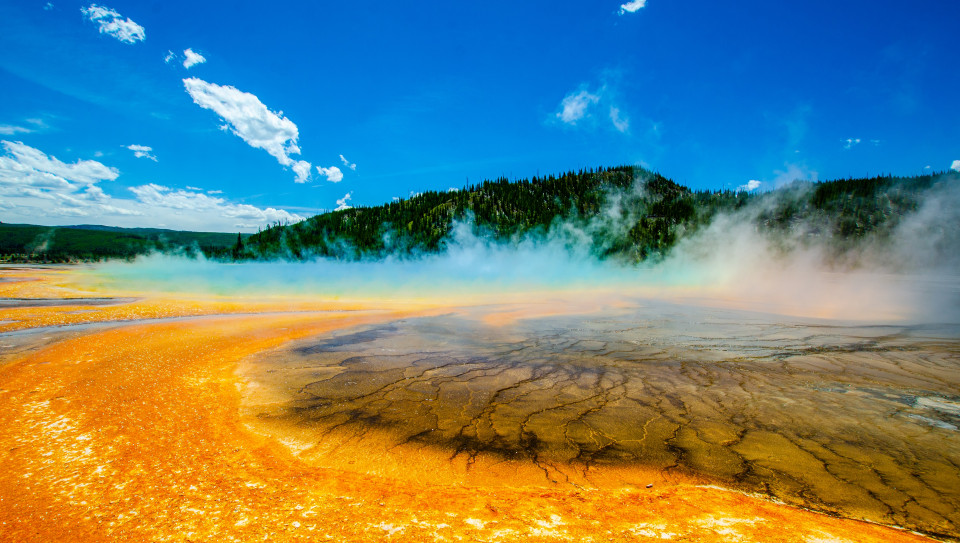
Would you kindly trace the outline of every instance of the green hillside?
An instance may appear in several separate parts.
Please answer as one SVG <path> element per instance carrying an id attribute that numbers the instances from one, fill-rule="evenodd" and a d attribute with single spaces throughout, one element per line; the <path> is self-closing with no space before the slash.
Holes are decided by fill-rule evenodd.
<path id="1" fill-rule="evenodd" d="M 921 197 L 943 174 L 903 178 L 888 176 L 814 183 L 800 182 L 771 192 L 756 194 L 743 191 L 693 191 L 661 175 L 636 167 L 624 166 L 509 182 L 504 178 L 447 192 L 427 192 L 380 206 L 355 208 L 321 214 L 296 224 L 273 226 L 247 239 L 244 258 L 307 258 L 316 256 L 351 259 L 443 251 L 457 222 L 467 222 L 478 234 L 502 240 L 561 233 L 565 227 L 586 236 L 594 256 L 636 262 L 665 255 L 678 240 L 709 224 L 717 213 L 748 212 L 758 229 L 770 233 L 802 230 L 806 235 L 830 242 L 840 251 L 869 234 L 883 235 L 897 224 L 901 216 L 915 210 Z"/>
<path id="2" fill-rule="evenodd" d="M 15 224 L 0 224 L 0 258 L 6 261 L 21 262 L 49 262 L 94 261 L 109 259 L 128 259 L 155 251 L 194 254 L 201 251 L 207 254 L 229 256 L 237 240 L 237 234 L 177 231 L 164 229 L 134 228 L 130 229 L 89 225 L 56 227 Z"/>
<path id="3" fill-rule="evenodd" d="M 770 192 L 693 191 L 659 174 L 629 165 L 514 181 L 499 179 L 445 192 L 430 191 L 382 205 L 328 212 L 291 225 L 273 225 L 253 235 L 192 232 L 142 228 L 129 229 L 89 225 L 58 227 L 0 224 L 0 258 L 10 261 L 61 262 L 75 260 L 127 259 L 154 251 L 173 252 L 226 260 L 335 258 L 348 260 L 442 252 L 452 240 L 458 223 L 479 236 L 503 242 L 552 237 L 571 244 L 586 245 L 596 258 L 635 262 L 663 258 L 678 241 L 708 225 L 718 213 L 739 213 L 741 220 L 752 220 L 757 230 L 774 236 L 780 233 L 827 244 L 839 252 L 854 248 L 863 237 L 887 235 L 904 216 L 915 210 L 926 193 L 939 182 L 958 182 L 956 173 L 906 177 L 887 176 L 819 182 L 797 182 Z"/>

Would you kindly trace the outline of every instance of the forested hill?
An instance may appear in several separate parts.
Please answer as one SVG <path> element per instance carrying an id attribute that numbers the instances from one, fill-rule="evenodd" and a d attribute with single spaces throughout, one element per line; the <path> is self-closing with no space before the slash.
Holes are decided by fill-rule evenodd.
<path id="1" fill-rule="evenodd" d="M 680 239 L 705 227 L 720 213 L 737 214 L 739 220 L 752 221 L 758 231 L 776 235 L 783 232 L 795 238 L 823 242 L 841 252 L 855 247 L 865 237 L 887 235 L 904 216 L 915 210 L 934 186 L 960 185 L 956 172 L 904 178 L 890 176 L 811 183 L 797 182 L 771 192 L 693 191 L 658 174 L 637 167 L 623 166 L 511 182 L 503 178 L 447 192 L 427 192 L 380 206 L 354 208 L 321 214 L 296 224 L 272 226 L 256 234 L 203 233 L 153 229 L 129 229 L 94 226 L 54 227 L 0 224 L 0 262 L 62 262 L 82 260 L 127 259 L 153 252 L 169 252 L 190 256 L 200 254 L 219 260 L 336 258 L 340 259 L 379 258 L 441 252 L 453 241 L 458 224 L 480 237 L 504 242 L 548 238 L 587 249 L 597 258 L 634 262 L 664 257 Z"/>
<path id="2" fill-rule="evenodd" d="M 604 254 L 625 251 L 634 246 L 640 256 L 669 247 L 674 241 L 676 224 L 696 220 L 698 199 L 723 200 L 728 207 L 750 198 L 746 194 L 720 193 L 715 195 L 697 194 L 661 176 L 632 167 L 626 166 L 509 182 L 503 178 L 447 192 L 430 191 L 379 206 L 355 208 L 321 214 L 293 225 L 272 227 L 248 238 L 246 249 L 247 256 L 263 257 L 288 256 L 294 258 L 313 256 L 353 258 L 442 251 L 449 240 L 454 223 L 468 223 L 483 235 L 501 239 L 546 234 L 552 225 L 562 222 L 586 226 L 609 207 L 611 195 L 626 195 L 623 217 L 617 217 L 615 229 L 622 229 L 628 220 L 632 222 L 628 232 L 596 232 L 611 243 L 607 247 L 598 239 L 598 248 Z M 648 212 L 636 222 L 630 211 L 642 207 Z M 644 176 L 643 191 L 637 191 L 637 176 Z"/>
<path id="3" fill-rule="evenodd" d="M 662 257 L 679 239 L 707 225 L 718 212 L 747 212 L 760 230 L 771 232 L 805 229 L 805 234 L 827 239 L 841 247 L 869 234 L 882 235 L 896 225 L 901 217 L 916 209 L 923 194 L 945 174 L 901 178 L 892 176 L 813 183 L 799 182 L 775 191 L 757 194 L 740 191 L 693 191 L 658 174 L 637 167 L 623 166 L 511 182 L 503 178 L 447 192 L 427 192 L 383 205 L 328 212 L 292 225 L 276 225 L 249 237 L 240 258 L 292 258 L 332 257 L 350 259 L 439 252 L 450 242 L 455 224 L 468 224 L 477 234 L 503 240 L 560 234 L 574 230 L 582 240 L 585 236 L 595 257 L 635 261 Z"/>
<path id="4" fill-rule="evenodd" d="M 59 263 L 81 261 L 96 261 L 112 259 L 129 259 L 154 252 L 169 252 L 192 255 L 202 252 L 208 255 L 230 255 L 238 240 L 247 236 L 227 233 L 195 232 L 148 228 L 124 228 L 89 225 L 63 226 L 59 227 L 0 223 L 0 262 Z"/>

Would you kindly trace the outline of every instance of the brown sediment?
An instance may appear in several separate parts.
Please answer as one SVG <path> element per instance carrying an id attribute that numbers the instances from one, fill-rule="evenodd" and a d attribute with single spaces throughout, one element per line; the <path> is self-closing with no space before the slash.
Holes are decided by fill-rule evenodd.
<path id="1" fill-rule="evenodd" d="M 472 308 L 459 315 L 404 320 L 300 341 L 244 360 L 239 367 L 246 381 L 242 411 L 251 427 L 289 446 L 302 459 L 317 466 L 484 487 L 514 483 L 616 489 L 637 487 L 639 481 L 670 484 L 698 478 L 733 489 L 766 494 L 793 505 L 938 534 L 958 534 L 960 483 L 957 386 L 958 344 L 950 336 L 935 340 L 913 329 L 788 322 L 737 312 L 722 313 L 665 306 L 541 319 L 503 328 L 484 326 L 485 319 Z"/>
<path id="2" fill-rule="evenodd" d="M 238 359 L 301 336 L 384 318 L 370 315 L 241 317 L 124 327 L 56 344 L 0 370 L 0 499 L 0 539 L 23 541 L 168 540 L 285 540 L 302 539 L 427 541 L 432 540 L 591 540 L 694 539 L 704 541 L 890 541 L 923 541 L 922 537 L 873 525 L 827 517 L 722 490 L 679 481 L 636 490 L 586 490 L 504 486 L 454 486 L 305 466 L 276 444 L 246 431 L 238 418 L 239 394 L 232 371 Z"/>
<path id="3" fill-rule="evenodd" d="M 523 476 L 529 466 L 496 467 L 495 460 L 478 456 L 477 477 L 454 484 L 437 472 L 432 451 L 397 451 L 394 472 L 369 458 L 377 450 L 343 448 L 344 469 L 315 467 L 294 456 L 286 446 L 248 430 L 241 417 L 242 386 L 235 371 L 239 361 L 290 342 L 347 327 L 387 322 L 419 312 L 340 312 L 215 316 L 205 319 L 127 325 L 64 339 L 15 358 L 0 371 L 0 541 L 241 541 L 266 540 L 399 541 L 767 541 L 830 542 L 929 541 L 926 537 L 876 525 L 822 515 L 707 485 L 700 480 L 678 474 L 666 478 L 638 469 L 609 474 L 616 479 L 636 479 L 633 488 L 533 484 L 536 478 Z M 352 455 L 367 469 L 348 468 Z"/>
<path id="4" fill-rule="evenodd" d="M 585 315 L 613 309 L 622 308 L 627 306 L 622 299 L 606 291 L 597 291 L 592 293 L 587 297 L 561 299 L 542 295 L 536 297 L 526 296 L 526 301 L 516 296 L 512 298 L 511 303 L 492 307 L 485 307 L 480 316 L 481 322 L 493 326 L 508 326 L 522 320 L 561 315 Z"/>

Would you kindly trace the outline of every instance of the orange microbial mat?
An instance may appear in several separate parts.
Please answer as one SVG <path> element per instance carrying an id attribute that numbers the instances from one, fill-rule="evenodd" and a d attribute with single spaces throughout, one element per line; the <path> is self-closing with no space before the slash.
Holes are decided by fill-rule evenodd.
<path id="1" fill-rule="evenodd" d="M 949 332 L 763 318 L 740 310 L 696 312 L 683 306 L 616 300 L 596 309 L 565 300 L 467 305 L 452 302 L 325 299 L 321 296 L 242 298 L 91 290 L 72 280 L 80 268 L 8 266 L 0 274 L 0 541 L 740 541 L 813 543 L 927 541 L 960 537 L 960 471 L 958 343 Z"/>

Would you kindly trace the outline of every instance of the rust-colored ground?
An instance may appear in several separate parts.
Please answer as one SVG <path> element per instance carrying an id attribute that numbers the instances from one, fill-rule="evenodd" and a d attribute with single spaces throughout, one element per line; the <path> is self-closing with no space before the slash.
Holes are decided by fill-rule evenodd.
<path id="1" fill-rule="evenodd" d="M 923 537 L 888 528 L 815 514 L 689 481 L 658 482 L 654 488 L 606 489 L 519 487 L 503 484 L 444 485 L 431 477 L 392 477 L 311 467 L 295 459 L 285 448 L 249 431 L 240 420 L 240 385 L 234 369 L 240 359 L 291 340 L 354 324 L 397 318 L 404 313 L 375 311 L 270 313 L 268 303 L 256 308 L 260 315 L 219 315 L 215 303 L 199 304 L 210 317 L 100 328 L 12 356 L 0 370 L 0 541 L 282 541 L 294 539 L 344 541 L 747 541 L 850 542 L 928 541 Z M 89 321 L 134 318 L 155 302 L 149 299 L 110 308 L 91 308 L 82 316 Z M 77 309 L 59 306 L 46 313 L 0 308 L 0 321 L 18 320 L 22 329 L 49 322 L 49 315 Z M 25 282 L 33 296 L 43 292 L 41 282 Z M 4 296 L 16 297 L 15 283 L 6 282 Z M 158 310 L 151 317 L 173 316 L 178 312 Z M 422 462 L 410 462 L 411 469 L 430 469 Z"/>

